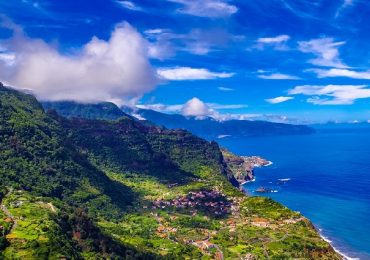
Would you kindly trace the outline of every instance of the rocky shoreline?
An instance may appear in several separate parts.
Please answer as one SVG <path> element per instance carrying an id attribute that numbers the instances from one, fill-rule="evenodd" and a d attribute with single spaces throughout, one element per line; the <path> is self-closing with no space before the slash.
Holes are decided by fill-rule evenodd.
<path id="1" fill-rule="evenodd" d="M 223 156 L 226 163 L 236 179 L 240 186 L 255 179 L 254 169 L 260 167 L 268 166 L 272 164 L 272 162 L 258 156 L 238 156 L 225 149 L 222 149 Z"/>

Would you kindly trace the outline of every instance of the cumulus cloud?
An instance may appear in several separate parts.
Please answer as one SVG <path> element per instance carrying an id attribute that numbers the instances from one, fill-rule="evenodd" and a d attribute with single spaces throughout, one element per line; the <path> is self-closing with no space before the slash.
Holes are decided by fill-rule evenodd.
<path id="1" fill-rule="evenodd" d="M 300 79 L 299 77 L 291 75 L 279 73 L 274 73 L 270 74 L 262 74 L 258 75 L 259 78 L 271 80 L 296 80 Z"/>
<path id="2" fill-rule="evenodd" d="M 348 66 L 343 63 L 340 58 L 339 47 L 345 44 L 345 41 L 339 42 L 335 42 L 333 38 L 322 38 L 318 39 L 313 39 L 309 41 L 302 41 L 298 43 L 300 51 L 306 53 L 312 53 L 316 58 L 309 60 L 309 63 L 319 66 L 327 67 L 344 68 L 348 68 Z"/>
<path id="3" fill-rule="evenodd" d="M 0 79 L 17 88 L 29 89 L 39 98 L 43 100 L 73 100 L 82 102 L 111 101 L 121 104 L 124 100 L 135 99 L 152 90 L 158 82 L 157 74 L 152 68 L 148 60 L 147 43 L 137 31 L 127 23 L 121 23 L 116 26 L 109 40 L 105 41 L 94 37 L 78 51 L 67 53 L 62 53 L 54 46 L 47 43 L 40 39 L 31 39 L 19 33 L 9 41 L 0 43 L 6 49 L 5 54 L 11 56 L 3 56 L 0 60 Z"/>
<path id="4" fill-rule="evenodd" d="M 237 7 L 228 3 L 228 1 L 222 0 L 167 0 L 170 2 L 181 4 L 182 8 L 177 9 L 177 12 L 200 17 L 217 18 L 227 17 L 234 14 L 238 11 Z"/>
<path id="5" fill-rule="evenodd" d="M 307 70 L 307 71 L 316 73 L 319 78 L 336 77 L 344 77 L 356 79 L 370 79 L 370 71 L 357 71 L 345 69 L 341 69 L 333 68 L 328 70 L 322 69 L 313 69 Z"/>
<path id="6" fill-rule="evenodd" d="M 198 117 L 200 118 L 209 116 L 213 114 L 215 112 L 209 108 L 209 106 L 199 99 L 195 97 L 185 103 L 182 109 L 182 114 L 185 116 L 193 116 Z"/>
<path id="7" fill-rule="evenodd" d="M 310 96 L 307 100 L 307 102 L 318 105 L 349 105 L 354 103 L 358 99 L 370 98 L 370 88 L 366 85 L 331 85 L 323 86 L 307 85 L 302 86 L 298 86 L 288 92 L 291 95 L 296 95 L 300 94 L 303 95 Z"/>
<path id="8" fill-rule="evenodd" d="M 209 69 L 201 68 L 179 67 L 173 67 L 171 68 L 162 68 L 158 69 L 158 73 L 163 79 L 170 80 L 205 80 L 221 78 L 228 78 L 232 77 L 235 73 L 218 72 L 214 72 L 207 70 Z"/>
<path id="9" fill-rule="evenodd" d="M 272 104 L 276 104 L 281 103 L 294 99 L 294 97 L 281 96 L 279 97 L 268 99 L 265 100 L 265 101 Z"/>

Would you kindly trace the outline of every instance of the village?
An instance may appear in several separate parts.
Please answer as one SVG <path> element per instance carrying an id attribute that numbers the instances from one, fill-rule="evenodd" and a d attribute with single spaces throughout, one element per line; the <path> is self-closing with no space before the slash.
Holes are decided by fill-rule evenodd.
<path id="1" fill-rule="evenodd" d="M 157 199 L 153 203 L 152 209 L 164 209 L 168 208 L 181 209 L 193 209 L 192 212 L 193 216 L 197 214 L 197 210 L 200 210 L 204 212 L 212 215 L 218 217 L 224 216 L 231 213 L 231 209 L 232 203 L 226 199 L 226 198 L 223 194 L 216 190 L 208 191 L 202 190 L 204 191 L 192 192 L 188 193 L 188 194 L 169 201 Z"/>

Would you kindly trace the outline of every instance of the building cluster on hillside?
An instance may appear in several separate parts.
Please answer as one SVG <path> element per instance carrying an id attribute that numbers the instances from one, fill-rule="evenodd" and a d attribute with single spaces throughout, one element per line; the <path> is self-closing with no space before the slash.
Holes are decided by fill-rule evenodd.
<path id="1" fill-rule="evenodd" d="M 195 215 L 196 210 L 200 210 L 208 212 L 216 216 L 222 216 L 231 213 L 231 209 L 232 203 L 228 201 L 224 195 L 218 191 L 205 191 L 191 192 L 184 196 L 179 197 L 175 199 L 169 201 L 163 200 L 157 200 L 153 202 L 153 209 L 163 209 L 172 207 L 178 209 L 196 209 L 192 211 Z"/>
<path id="2" fill-rule="evenodd" d="M 258 156 L 254 156 L 248 157 L 243 156 L 241 157 L 244 161 L 244 163 L 246 167 L 249 167 L 249 169 L 254 169 L 252 168 L 266 166 L 271 164 L 271 162 L 265 159 Z"/>

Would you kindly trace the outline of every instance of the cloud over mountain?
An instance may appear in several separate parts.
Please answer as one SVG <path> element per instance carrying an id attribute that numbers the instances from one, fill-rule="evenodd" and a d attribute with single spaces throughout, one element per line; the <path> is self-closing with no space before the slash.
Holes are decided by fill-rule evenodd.
<path id="1" fill-rule="evenodd" d="M 39 98 L 45 100 L 72 100 L 84 102 L 103 101 L 112 101 L 119 103 L 140 97 L 145 93 L 153 90 L 158 82 L 157 74 L 149 63 L 147 43 L 137 31 L 126 22 L 116 25 L 108 40 L 104 40 L 94 37 L 77 51 L 63 53 L 54 46 L 40 39 L 29 38 L 21 33 L 16 33 L 12 39 L 0 42 L 4 49 L 0 58 L 0 78 L 9 84 L 18 88 L 29 89 Z"/>

